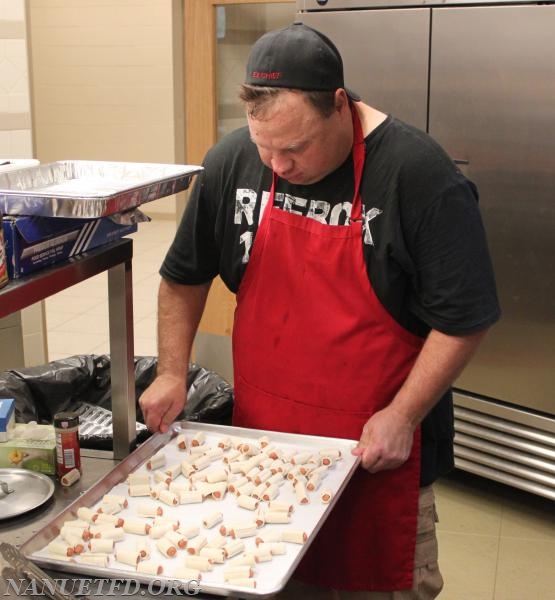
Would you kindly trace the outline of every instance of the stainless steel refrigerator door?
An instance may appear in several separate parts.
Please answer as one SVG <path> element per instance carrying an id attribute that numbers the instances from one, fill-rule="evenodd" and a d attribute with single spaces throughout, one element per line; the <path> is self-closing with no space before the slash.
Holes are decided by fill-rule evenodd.
<path id="1" fill-rule="evenodd" d="M 337 46 L 343 58 L 346 85 L 358 93 L 365 102 L 425 130 L 427 126 L 427 99 L 430 16 L 430 9 L 420 8 L 403 10 L 373 10 L 306 13 L 297 13 L 297 20 L 315 28 L 329 36 Z"/>
<path id="2" fill-rule="evenodd" d="M 468 160 L 468 175 L 478 185 L 482 212 L 487 230 L 503 313 L 502 319 L 493 329 L 474 360 L 457 382 L 457 387 L 472 393 L 555 415 L 555 59 L 555 6 L 522 6 L 432 9 L 432 39 L 429 131 L 454 158 Z"/>

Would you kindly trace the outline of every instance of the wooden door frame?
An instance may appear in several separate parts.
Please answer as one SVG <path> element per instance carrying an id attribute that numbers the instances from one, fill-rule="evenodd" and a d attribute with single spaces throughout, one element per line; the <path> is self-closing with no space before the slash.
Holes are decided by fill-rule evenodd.
<path id="1" fill-rule="evenodd" d="M 185 144 L 186 160 L 188 164 L 201 164 L 206 152 L 217 140 L 217 120 L 216 57 L 216 7 L 247 4 L 266 4 L 292 2 L 296 0 L 184 0 L 184 60 Z M 224 336 L 231 336 L 236 297 L 227 290 L 220 278 L 216 278 L 212 286 L 204 313 L 199 328 L 199 332 Z"/>
<path id="2" fill-rule="evenodd" d="M 250 4 L 267 4 L 291 2 L 296 0 L 184 0 L 184 72 L 185 122 L 186 134 L 185 143 L 186 159 L 189 164 L 200 164 L 206 152 L 217 141 L 216 54 L 216 23 L 215 8 L 219 6 Z"/>

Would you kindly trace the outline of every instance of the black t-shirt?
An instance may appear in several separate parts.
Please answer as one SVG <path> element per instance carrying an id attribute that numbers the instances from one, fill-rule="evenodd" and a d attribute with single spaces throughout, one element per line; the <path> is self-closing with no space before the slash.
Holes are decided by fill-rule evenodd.
<path id="1" fill-rule="evenodd" d="M 360 191 L 363 204 L 363 249 L 370 281 L 376 294 L 386 309 L 403 327 L 423 338 L 432 328 L 450 335 L 468 334 L 486 328 L 498 319 L 500 313 L 493 274 L 475 186 L 464 177 L 444 151 L 430 136 L 392 117 L 388 118 L 365 138 L 366 156 Z M 184 216 L 160 272 L 162 276 L 174 282 L 191 285 L 205 283 L 219 275 L 232 293 L 237 291 L 248 263 L 251 249 L 271 185 L 271 171 L 263 165 L 246 127 L 229 134 L 209 151 L 204 162 L 204 171 L 198 175 Z M 353 162 L 350 156 L 339 168 L 317 183 L 308 186 L 294 185 L 278 180 L 275 203 L 278 207 L 336 226 L 344 225 L 349 219 L 354 187 Z M 448 393 L 430 413 L 423 423 L 422 484 L 426 485 L 453 467 L 453 419 L 451 397 Z"/>

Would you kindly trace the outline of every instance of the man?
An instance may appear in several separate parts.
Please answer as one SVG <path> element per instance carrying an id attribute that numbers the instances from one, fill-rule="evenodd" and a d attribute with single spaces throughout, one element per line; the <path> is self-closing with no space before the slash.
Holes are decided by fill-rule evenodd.
<path id="1" fill-rule="evenodd" d="M 362 467 L 356 473 L 295 574 L 295 581 L 285 590 L 289 597 L 340 598 L 334 590 L 363 591 L 363 598 L 435 598 L 441 589 L 434 519 L 433 481 L 453 467 L 453 413 L 449 388 L 473 354 L 487 330 L 500 316 L 495 287 L 475 190 L 438 145 L 425 134 L 369 106 L 345 88 L 341 56 L 328 38 L 301 23 L 262 36 L 251 49 L 242 95 L 249 125 L 227 136 L 208 153 L 182 223 L 162 267 L 159 300 L 159 361 L 157 378 L 140 400 L 149 429 L 165 431 L 181 410 L 186 399 L 185 374 L 192 343 L 212 279 L 218 274 L 238 298 L 233 335 L 235 401 L 234 425 L 356 439 Z"/>

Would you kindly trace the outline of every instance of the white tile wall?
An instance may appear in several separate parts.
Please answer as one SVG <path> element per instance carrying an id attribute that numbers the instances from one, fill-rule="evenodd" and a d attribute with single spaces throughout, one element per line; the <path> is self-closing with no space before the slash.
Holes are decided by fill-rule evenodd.
<path id="1" fill-rule="evenodd" d="M 4 31 L 7 38 L 0 38 L 0 158 L 17 159 L 33 157 L 33 141 L 31 128 L 21 129 L 22 120 L 30 123 L 30 94 L 27 43 L 25 37 L 17 38 L 16 36 L 25 32 L 25 0 L 0 0 L 0 33 Z M 29 366 L 44 363 L 47 355 L 43 326 L 43 304 L 39 303 L 0 321 L 0 333 L 3 347 L 9 349 L 6 356 L 0 356 L 0 370 L 25 365 Z"/>
<path id="2" fill-rule="evenodd" d="M 173 30 L 176 1 L 168 0 L 29 0 L 30 49 L 33 78 L 34 133 L 37 156 L 43 163 L 63 159 L 106 160 L 169 163 L 176 163 L 176 114 L 180 111 L 182 102 L 174 97 L 175 79 L 174 60 L 180 56 Z M 176 204 L 173 196 L 147 204 L 145 211 L 174 217 Z"/>
<path id="3" fill-rule="evenodd" d="M 0 110 L 3 126 L 0 130 L 0 157 L 13 158 L 31 158 L 33 154 L 32 138 L 30 129 L 18 129 L 20 121 L 17 117 L 30 115 L 30 98 L 28 60 L 26 40 L 22 39 L 0 39 Z M 0 0 L 0 23 L 25 23 L 24 0 Z M 14 115 L 14 128 L 9 127 L 10 115 Z"/>
<path id="4" fill-rule="evenodd" d="M 24 0 L 0 0 L 0 20 L 17 21 L 24 21 L 25 17 L 25 13 Z"/>

